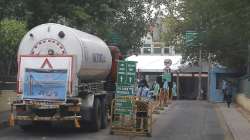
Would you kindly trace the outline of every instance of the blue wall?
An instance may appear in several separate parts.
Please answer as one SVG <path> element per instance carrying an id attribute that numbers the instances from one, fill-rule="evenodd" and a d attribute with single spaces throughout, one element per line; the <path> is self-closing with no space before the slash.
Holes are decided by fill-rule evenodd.
<path id="1" fill-rule="evenodd" d="M 214 68 L 210 69 L 208 76 L 209 76 L 210 82 L 210 86 L 209 101 L 217 103 L 215 102 L 223 102 L 223 98 L 224 96 L 221 89 L 216 89 L 216 86 L 217 78 L 221 77 L 225 77 L 226 78 L 231 76 L 234 72 L 231 70 L 229 70 L 224 68 L 212 67 Z"/>
<path id="2" fill-rule="evenodd" d="M 209 71 L 210 85 L 210 92 L 209 101 L 214 102 L 223 102 L 223 95 L 221 90 L 220 89 L 216 89 L 217 73 L 213 71 L 211 71 L 210 73 Z"/>

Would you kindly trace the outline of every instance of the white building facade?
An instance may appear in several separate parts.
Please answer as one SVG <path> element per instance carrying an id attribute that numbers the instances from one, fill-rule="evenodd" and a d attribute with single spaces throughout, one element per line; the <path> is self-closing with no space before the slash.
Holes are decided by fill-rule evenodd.
<path id="1" fill-rule="evenodd" d="M 150 33 L 146 33 L 148 34 L 143 38 L 142 39 L 143 44 L 141 48 L 140 49 L 140 54 L 143 55 L 171 55 L 171 56 L 175 55 L 175 50 L 174 46 L 165 46 L 165 43 L 163 42 L 154 42 L 153 39 L 152 35 Z"/>

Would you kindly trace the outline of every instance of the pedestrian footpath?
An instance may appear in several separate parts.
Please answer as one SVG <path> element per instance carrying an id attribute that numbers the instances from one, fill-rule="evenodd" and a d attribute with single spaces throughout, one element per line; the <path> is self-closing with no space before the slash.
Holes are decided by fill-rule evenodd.
<path id="1" fill-rule="evenodd" d="M 227 125 L 231 131 L 233 135 L 235 140 L 249 140 L 250 138 L 250 122 L 239 112 L 235 106 L 233 104 L 231 108 L 227 108 L 226 104 L 218 104 L 219 108 L 222 113 Z"/>
<path id="2" fill-rule="evenodd" d="M 8 118 L 10 110 L 11 105 L 9 103 L 11 98 L 15 98 L 16 96 L 16 91 L 12 90 L 0 90 L 0 129 L 3 128 L 9 127 L 8 126 Z"/>
<path id="3" fill-rule="evenodd" d="M 0 112 L 0 129 L 8 127 L 8 121 L 9 111 L 3 111 L 5 112 Z"/>

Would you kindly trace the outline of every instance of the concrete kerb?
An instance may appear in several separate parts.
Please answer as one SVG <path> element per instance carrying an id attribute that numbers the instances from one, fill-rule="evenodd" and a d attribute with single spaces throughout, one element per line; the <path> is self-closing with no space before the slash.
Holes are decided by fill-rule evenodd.
<path id="1" fill-rule="evenodd" d="M 8 118 L 10 110 L 10 103 L 9 105 L 10 98 L 12 98 L 16 96 L 16 91 L 14 90 L 0 90 L 0 129 L 8 127 Z"/>
<path id="2" fill-rule="evenodd" d="M 237 104 L 236 109 L 237 111 L 241 113 L 243 117 L 247 119 L 250 124 L 250 112 L 246 110 L 242 107 L 238 105 Z"/>
<path id="3" fill-rule="evenodd" d="M 237 104 L 239 105 L 245 110 L 249 112 L 250 112 L 250 99 L 246 97 L 246 95 L 242 93 L 241 94 L 237 94 L 236 99 Z"/>
<path id="4" fill-rule="evenodd" d="M 222 103 L 220 106 L 219 104 L 219 108 L 223 115 L 224 119 L 228 126 L 235 140 L 249 140 L 250 134 L 250 124 L 249 124 L 247 119 L 239 112 L 238 112 L 237 108 L 233 105 L 231 108 L 227 108 L 225 104 L 223 107 Z"/>
<path id="5" fill-rule="evenodd" d="M 220 124 L 223 128 L 225 131 L 225 138 L 223 139 L 228 140 L 235 140 L 235 136 L 232 131 L 222 111 L 220 107 L 221 106 L 219 105 L 223 103 L 216 103 L 214 105 L 216 113 L 217 113 L 219 120 Z"/>
<path id="6" fill-rule="evenodd" d="M 226 119 L 226 115 L 221 106 L 223 105 L 221 104 L 222 105 L 218 105 L 218 107 L 223 117 L 228 130 L 229 130 L 234 139 L 234 140 L 238 140 L 237 134 L 233 127 L 231 126 L 229 121 L 227 117 Z M 232 106 L 231 107 L 232 109 Z"/>

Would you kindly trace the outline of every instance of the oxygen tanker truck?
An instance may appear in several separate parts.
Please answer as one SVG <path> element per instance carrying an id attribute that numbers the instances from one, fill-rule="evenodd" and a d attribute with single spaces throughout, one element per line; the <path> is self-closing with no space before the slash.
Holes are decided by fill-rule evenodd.
<path id="1" fill-rule="evenodd" d="M 74 123 L 76 127 L 81 127 L 81 125 L 91 124 L 92 128 L 96 131 L 107 126 L 107 121 L 108 109 L 111 104 L 112 97 L 114 96 L 114 90 L 116 71 L 116 62 L 120 57 L 119 49 L 115 47 L 108 47 L 104 41 L 95 36 L 63 25 L 51 23 L 46 23 L 33 28 L 24 36 L 19 46 L 17 58 L 18 63 L 17 86 L 17 98 L 12 102 L 11 117 L 13 121 L 24 129 L 39 122 L 70 122 Z"/>

